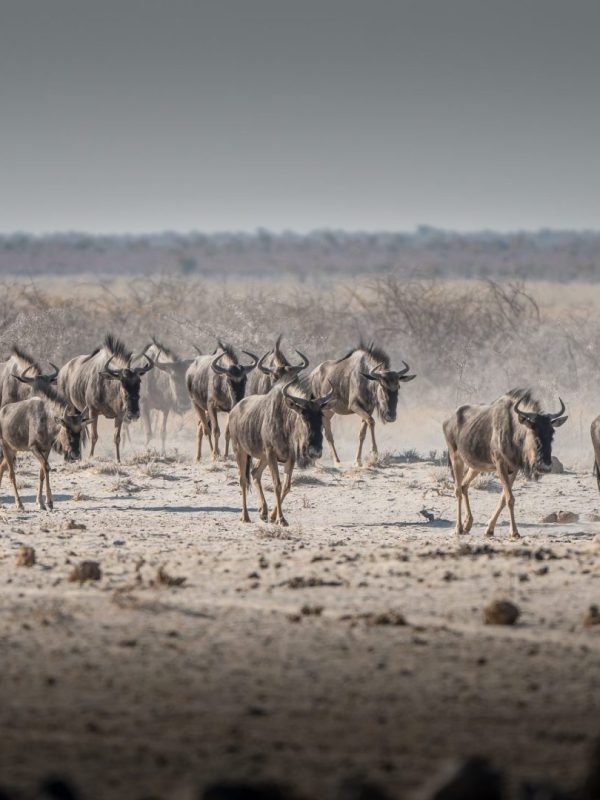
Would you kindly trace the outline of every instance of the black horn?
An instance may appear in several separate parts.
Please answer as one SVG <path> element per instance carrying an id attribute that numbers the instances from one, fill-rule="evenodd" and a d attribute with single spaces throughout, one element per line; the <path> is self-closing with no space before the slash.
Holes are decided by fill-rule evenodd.
<path id="1" fill-rule="evenodd" d="M 154 366 L 154 362 L 145 352 L 143 355 L 147 362 L 146 366 L 138 367 L 133 370 L 136 374 L 141 376 L 151 370 Z"/>
<path id="2" fill-rule="evenodd" d="M 402 362 L 404 366 L 404 369 L 397 372 L 398 377 L 402 377 L 408 373 L 410 368 L 408 364 L 403 360 Z"/>
<path id="3" fill-rule="evenodd" d="M 229 375 L 230 373 L 228 368 L 221 366 L 219 362 L 226 353 L 222 352 L 216 356 L 211 362 L 211 367 L 215 373 L 225 375 Z"/>
<path id="4" fill-rule="evenodd" d="M 253 360 L 253 363 L 249 365 L 240 365 L 246 374 L 252 371 L 257 365 L 259 360 L 257 356 L 248 351 L 243 350 L 243 353 Z"/>
<path id="5" fill-rule="evenodd" d="M 332 398 L 334 393 L 334 389 L 330 382 L 330 388 L 329 392 L 325 395 L 317 399 L 316 403 L 321 407 L 325 406 Z"/>
<path id="6" fill-rule="evenodd" d="M 35 377 L 31 377 L 26 375 L 27 372 L 33 368 L 33 365 L 29 365 L 21 374 L 13 373 L 13 377 L 23 383 L 28 384 L 33 384 L 36 379 Z"/>
<path id="7" fill-rule="evenodd" d="M 273 370 L 265 365 L 264 362 L 274 351 L 269 351 L 263 355 L 258 362 L 257 367 L 262 373 L 266 375 L 270 375 L 275 374 Z"/>
<path id="8" fill-rule="evenodd" d="M 560 397 L 559 396 L 559 401 L 561 405 L 561 407 L 560 411 L 556 413 L 552 413 L 548 414 L 549 418 L 552 420 L 556 419 L 562 415 L 566 409 L 564 403 Z"/>
<path id="9" fill-rule="evenodd" d="M 305 398 L 289 394 L 289 387 L 295 382 L 291 381 L 283 387 L 282 392 L 284 396 L 295 404 L 302 408 L 306 407 L 309 401 Z"/>
<path id="10" fill-rule="evenodd" d="M 301 352 L 301 351 L 297 350 L 295 351 L 302 360 L 302 363 L 298 365 L 295 365 L 294 368 L 299 371 L 306 369 L 309 365 L 309 361 L 305 355 Z"/>
<path id="11" fill-rule="evenodd" d="M 113 360 L 114 356 L 110 356 L 110 357 L 105 364 L 103 369 L 101 372 L 104 376 L 116 379 L 120 379 L 122 373 L 122 369 L 112 369 L 110 366 L 111 361 Z"/>
<path id="12" fill-rule="evenodd" d="M 514 407 L 514 411 L 518 416 L 533 422 L 537 416 L 537 412 L 529 412 L 520 410 L 519 407 L 524 398 L 520 398 Z"/>

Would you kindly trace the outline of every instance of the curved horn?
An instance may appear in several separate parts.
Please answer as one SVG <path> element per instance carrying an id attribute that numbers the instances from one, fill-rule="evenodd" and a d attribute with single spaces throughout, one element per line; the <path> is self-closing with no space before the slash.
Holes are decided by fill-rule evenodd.
<path id="1" fill-rule="evenodd" d="M 294 369 L 297 369 L 299 371 L 306 369 L 309 365 L 309 361 L 305 355 L 301 352 L 301 351 L 297 350 L 295 351 L 302 360 L 302 363 L 294 366 Z"/>
<path id="2" fill-rule="evenodd" d="M 229 374 L 229 370 L 218 363 L 225 354 L 222 352 L 215 357 L 211 362 L 211 367 L 215 373 L 220 374 L 227 375 Z"/>
<path id="3" fill-rule="evenodd" d="M 334 393 L 334 389 L 331 383 L 329 383 L 330 387 L 330 391 L 325 395 L 317 399 L 316 401 L 320 407 L 325 406 L 332 398 Z"/>
<path id="4" fill-rule="evenodd" d="M 372 378 L 378 380 L 382 378 L 384 376 L 379 373 L 379 369 L 383 366 L 384 366 L 384 362 L 381 362 L 374 368 L 369 373 Z"/>
<path id="5" fill-rule="evenodd" d="M 264 362 L 268 356 L 270 356 L 274 351 L 269 351 L 263 355 L 257 363 L 257 367 L 263 374 L 268 375 L 273 375 L 274 371 L 265 365 Z"/>
<path id="6" fill-rule="evenodd" d="M 305 398 L 294 395 L 289 395 L 289 388 L 295 381 L 291 381 L 284 385 L 282 392 L 285 398 L 290 400 L 297 405 L 303 408 L 305 408 L 308 402 Z"/>
<path id="7" fill-rule="evenodd" d="M 402 377 L 404 375 L 408 373 L 410 368 L 408 364 L 403 359 L 402 363 L 404 364 L 404 369 L 397 372 L 398 377 Z"/>
<path id="8" fill-rule="evenodd" d="M 53 368 L 54 372 L 46 375 L 40 375 L 39 377 L 49 382 L 54 382 L 59 374 L 59 369 L 54 363 L 49 361 L 50 366 Z"/>
<path id="9" fill-rule="evenodd" d="M 200 356 L 204 355 L 202 351 L 194 344 L 193 343 L 193 347 Z"/>
<path id="10" fill-rule="evenodd" d="M 524 398 L 520 398 L 514 407 L 514 412 L 519 416 L 529 420 L 533 422 L 538 414 L 535 412 L 528 412 L 519 410 L 519 407 L 523 399 Z"/>
<path id="11" fill-rule="evenodd" d="M 21 374 L 16 373 L 12 373 L 12 376 L 21 382 L 27 384 L 33 384 L 36 378 L 28 376 L 26 378 L 26 373 L 33 368 L 33 365 L 29 365 Z"/>
<path id="12" fill-rule="evenodd" d="M 273 351 L 273 352 L 277 354 L 281 354 L 281 350 L 280 347 L 283 334 L 279 334 L 276 340 L 275 347 Z"/>
<path id="13" fill-rule="evenodd" d="M 138 367 L 133 370 L 136 374 L 141 376 L 151 370 L 154 366 L 154 362 L 145 352 L 143 355 L 147 361 L 147 365 L 142 367 Z"/>
<path id="14" fill-rule="evenodd" d="M 240 365 L 246 374 L 252 371 L 257 365 L 259 360 L 257 356 L 248 351 L 243 350 L 242 353 L 246 354 L 249 358 L 253 359 L 253 363 L 249 365 Z"/>
<path id="15" fill-rule="evenodd" d="M 561 408 L 559 412 L 555 413 L 549 413 L 548 415 L 550 419 L 550 420 L 554 420 L 561 416 L 564 412 L 566 409 L 564 403 L 560 397 L 559 396 L 559 401 L 561 405 Z"/>
<path id="16" fill-rule="evenodd" d="M 122 369 L 112 369 L 110 366 L 111 361 L 113 360 L 114 356 L 110 356 L 110 357 L 105 364 L 102 371 L 106 373 L 110 376 L 116 378 L 120 378 L 122 373 Z"/>

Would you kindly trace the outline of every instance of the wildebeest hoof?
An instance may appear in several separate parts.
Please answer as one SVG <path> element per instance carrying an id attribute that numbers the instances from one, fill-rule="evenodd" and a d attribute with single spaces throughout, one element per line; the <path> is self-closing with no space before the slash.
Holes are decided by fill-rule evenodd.
<path id="1" fill-rule="evenodd" d="M 513 531 L 512 533 L 511 531 L 510 538 L 512 540 L 518 540 L 522 538 L 518 532 L 519 531 Z"/>
<path id="2" fill-rule="evenodd" d="M 286 519 L 282 516 L 277 521 L 278 524 L 283 527 L 288 527 L 288 523 Z"/>
<path id="3" fill-rule="evenodd" d="M 251 521 L 249 515 L 247 514 L 242 513 L 241 517 L 241 521 L 245 523 L 250 523 Z"/>
<path id="4" fill-rule="evenodd" d="M 488 537 L 493 537 L 494 535 L 494 529 L 487 529 L 485 532 L 485 536 Z"/>
<path id="5" fill-rule="evenodd" d="M 465 533 L 469 533 L 472 528 L 473 524 L 473 519 L 470 519 L 465 522 L 463 529 Z"/>
<path id="6" fill-rule="evenodd" d="M 454 533 L 457 537 L 458 536 L 462 535 L 464 531 L 462 527 L 462 526 L 460 527 L 456 527 L 454 531 Z"/>
<path id="7" fill-rule="evenodd" d="M 38 510 L 42 511 L 46 511 L 48 509 L 43 501 L 37 503 L 38 509 Z"/>
<path id="8" fill-rule="evenodd" d="M 265 522 L 268 521 L 269 517 L 268 511 L 266 507 L 260 511 L 260 519 Z"/>

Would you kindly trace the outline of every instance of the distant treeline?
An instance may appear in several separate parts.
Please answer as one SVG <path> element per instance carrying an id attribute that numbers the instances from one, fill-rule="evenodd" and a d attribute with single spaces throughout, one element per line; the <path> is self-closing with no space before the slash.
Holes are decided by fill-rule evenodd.
<path id="1" fill-rule="evenodd" d="M 94 235 L 71 233 L 36 236 L 20 233 L 0 236 L 0 276 L 23 275 L 71 275 L 85 273 L 110 276 L 162 274 L 166 273 L 195 276 L 304 277 L 312 280 L 346 275 L 391 274 L 425 278 L 441 276 L 453 278 L 523 278 L 538 280 L 570 280 L 595 281 L 600 279 L 600 232 L 551 231 L 501 233 L 489 232 L 462 234 L 422 226 L 412 233 L 317 231 L 304 235 L 287 232 L 275 234 L 263 229 L 254 233 L 182 234 L 168 232 L 148 235 Z"/>

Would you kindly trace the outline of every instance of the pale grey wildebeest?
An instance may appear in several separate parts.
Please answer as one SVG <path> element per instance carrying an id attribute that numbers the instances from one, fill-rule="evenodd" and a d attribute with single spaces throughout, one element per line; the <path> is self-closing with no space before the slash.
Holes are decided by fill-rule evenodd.
<path id="1" fill-rule="evenodd" d="M 470 531 L 473 522 L 468 493 L 469 486 L 479 473 L 495 471 L 502 485 L 502 497 L 486 528 L 486 535 L 492 536 L 499 516 L 506 504 L 510 517 L 510 535 L 512 539 L 520 538 L 515 521 L 513 483 L 519 471 L 535 479 L 552 470 L 552 443 L 555 429 L 567 420 L 564 403 L 560 399 L 561 407 L 558 413 L 544 413 L 528 389 L 513 389 L 489 405 L 463 405 L 443 424 L 450 464 L 454 478 L 457 503 L 457 521 L 455 530 L 457 534 Z M 466 513 L 464 523 L 462 517 L 462 505 L 464 501 Z"/>
<path id="2" fill-rule="evenodd" d="M 85 410 L 79 413 L 45 381 L 36 379 L 30 387 L 33 396 L 5 405 L 0 411 L 0 444 L 2 448 L 2 459 L 0 463 L 0 484 L 6 468 L 8 469 L 14 492 L 15 503 L 18 509 L 24 510 L 17 488 L 14 467 L 16 452 L 31 451 L 40 464 L 39 482 L 37 497 L 38 507 L 42 510 L 53 508 L 53 499 L 50 485 L 48 457 L 53 446 L 58 443 L 67 460 L 76 460 L 80 458 L 80 442 L 84 426 L 90 421 Z M 44 482 L 46 494 L 46 504 L 43 498 Z"/>
<path id="3" fill-rule="evenodd" d="M 256 369 L 250 374 L 246 390 L 246 395 L 261 394 L 266 394 L 277 381 L 286 379 L 289 381 L 309 366 L 309 361 L 299 350 L 295 351 L 300 359 L 300 364 L 291 364 L 281 349 L 281 343 L 282 335 L 278 335 L 274 349 L 264 354 L 258 362 Z"/>
<path id="4" fill-rule="evenodd" d="M 259 512 L 261 519 L 287 526 L 282 510 L 282 502 L 290 490 L 293 470 L 296 463 L 304 468 L 322 456 L 323 422 L 328 403 L 332 400 L 333 390 L 318 398 L 311 396 L 298 385 L 291 389 L 293 382 L 279 382 L 265 395 L 251 395 L 240 401 L 230 413 L 229 423 L 232 446 L 237 462 L 242 500 L 242 521 L 249 522 L 247 503 L 247 489 L 251 478 L 258 494 L 260 505 Z M 261 476 L 266 466 L 270 468 L 275 496 L 275 504 L 269 517 L 268 509 L 261 482 Z M 285 481 L 282 488 L 279 473 L 278 463 L 284 464 Z M 252 467 L 253 457 L 257 463 Z"/>
<path id="5" fill-rule="evenodd" d="M 214 460 L 220 455 L 219 442 L 220 432 L 218 417 L 219 412 L 228 414 L 244 396 L 249 373 L 256 367 L 259 358 L 247 351 L 241 351 L 253 361 L 248 365 L 240 364 L 235 349 L 219 341 L 217 350 L 210 355 L 200 355 L 193 361 L 186 374 L 187 387 L 194 408 L 198 416 L 197 435 L 196 460 L 200 462 L 201 456 L 203 434 L 207 435 Z M 225 434 L 225 458 L 229 453 L 229 427 L 227 423 Z"/>
<path id="6" fill-rule="evenodd" d="M 331 449 L 334 462 L 340 462 L 335 446 L 331 426 L 331 419 L 335 414 L 344 415 L 357 414 L 361 420 L 356 463 L 361 465 L 363 444 L 368 428 L 371 436 L 372 452 L 376 457 L 378 452 L 375 436 L 375 421 L 372 415 L 376 409 L 383 423 L 395 422 L 400 384 L 414 379 L 417 375 L 409 374 L 409 366 L 405 361 L 402 371 L 391 370 L 389 357 L 386 352 L 372 344 L 368 346 L 362 343 L 339 360 L 322 362 L 310 373 L 309 380 L 312 391 L 315 396 L 323 395 L 327 386 L 331 385 L 334 395 L 324 415 L 324 432 Z"/>
<path id="7" fill-rule="evenodd" d="M 0 363 L 0 406 L 29 397 L 31 393 L 30 387 L 35 379 L 51 384 L 56 383 L 59 370 L 51 361 L 52 372 L 43 373 L 39 364 L 27 353 L 15 344 L 11 349 L 11 355 L 7 361 Z M 23 376 L 24 380 L 17 380 L 18 376 Z"/>
<path id="8" fill-rule="evenodd" d="M 144 351 L 154 363 L 155 368 L 142 383 L 140 394 L 140 404 L 141 416 L 146 435 L 146 444 L 148 445 L 152 437 L 151 411 L 162 413 L 161 436 L 162 453 L 165 453 L 167 421 L 171 412 L 182 415 L 191 407 L 189 394 L 187 390 L 186 379 L 186 372 L 195 359 L 182 359 L 172 350 L 160 342 L 152 336 L 152 343 L 147 346 Z"/>
<path id="9" fill-rule="evenodd" d="M 144 353 L 145 366 L 132 367 L 133 355 L 119 339 L 109 334 L 105 338 L 103 345 L 87 355 L 81 355 L 67 362 L 59 371 L 58 382 L 59 390 L 73 407 L 81 412 L 87 406 L 91 420 L 91 445 L 90 456 L 93 456 L 98 436 L 97 428 L 99 415 L 114 420 L 114 441 L 116 460 L 120 462 L 120 448 L 121 428 L 124 421 L 138 420 L 140 412 L 139 405 L 141 377 L 153 367 L 153 362 L 148 355 Z"/>

